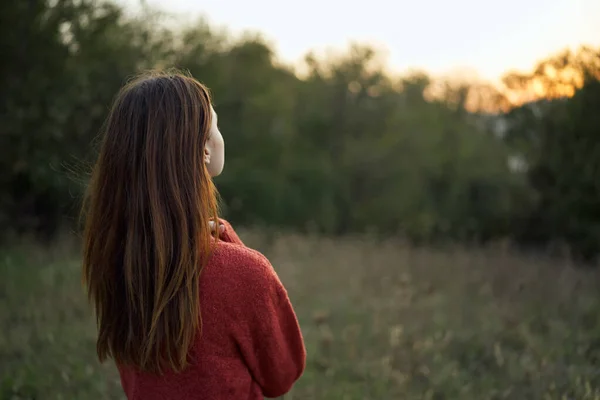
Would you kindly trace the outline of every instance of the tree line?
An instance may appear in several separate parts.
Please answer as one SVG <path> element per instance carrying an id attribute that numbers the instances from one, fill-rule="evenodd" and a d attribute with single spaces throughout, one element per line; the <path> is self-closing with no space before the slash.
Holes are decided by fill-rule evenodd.
<path id="1" fill-rule="evenodd" d="M 133 16 L 114 3 L 88 0 L 29 0 L 0 4 L 0 149 L 0 233 L 4 238 L 31 232 L 45 239 L 75 221 L 88 163 L 94 158 L 94 146 L 114 94 L 129 77 L 144 69 L 174 67 L 188 71 L 212 90 L 220 127 L 226 140 L 227 158 L 225 173 L 215 181 L 222 197 L 223 213 L 237 223 L 316 232 L 333 235 L 355 232 L 401 235 L 417 243 L 443 241 L 482 242 L 505 237 L 523 245 L 544 246 L 553 241 L 568 244 L 574 254 L 592 261 L 600 248 L 600 168 L 600 49 L 586 48 L 553 55 L 527 74 L 506 74 L 503 89 L 477 83 L 444 81 L 416 72 L 399 77 L 387 73 L 375 50 L 355 44 L 339 57 L 306 56 L 304 75 L 278 62 L 272 48 L 258 35 L 233 36 L 202 21 L 175 28 L 164 22 L 164 15 L 148 8 Z"/>

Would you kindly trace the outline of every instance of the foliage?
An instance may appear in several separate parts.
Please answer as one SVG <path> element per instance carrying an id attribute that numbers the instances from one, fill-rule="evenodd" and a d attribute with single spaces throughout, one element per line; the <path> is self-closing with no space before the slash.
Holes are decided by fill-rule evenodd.
<path id="1" fill-rule="evenodd" d="M 212 89 L 220 126 L 227 142 L 227 170 L 217 181 L 226 215 L 239 223 L 337 234 L 355 232 L 403 235 L 416 242 L 453 241 L 484 241 L 505 236 L 521 241 L 537 235 L 542 242 L 563 238 L 577 251 L 592 255 L 598 250 L 595 208 L 599 194 L 590 186 L 599 172 L 593 166 L 597 99 L 598 53 L 591 49 L 559 55 L 542 63 L 532 74 L 507 75 L 508 96 L 487 85 L 434 80 L 421 72 L 402 77 L 389 75 L 373 49 L 355 44 L 341 57 L 321 58 L 308 54 L 303 76 L 278 62 L 270 46 L 258 35 L 234 36 L 215 30 L 202 21 L 175 29 L 164 23 L 164 15 L 148 9 L 132 17 L 112 2 L 87 0 L 35 0 L 27 2 L 3 2 L 0 11 L 1 84 L 0 103 L 0 144 L 5 154 L 0 161 L 0 235 L 33 231 L 49 239 L 61 225 L 73 224 L 94 143 L 114 94 L 127 79 L 142 69 L 174 66 L 188 70 Z M 510 109 L 507 114 L 490 114 L 490 109 L 505 109 L 515 94 L 527 94 L 546 88 L 540 95 L 551 96 L 587 84 L 572 98 L 550 102 L 540 116 L 526 106 Z M 509 160 L 516 155 L 525 159 L 531 168 L 527 173 L 511 170 Z M 510 126 L 505 137 L 496 132 L 499 122 Z M 556 188 L 554 181 L 564 182 L 565 190 Z"/>
<path id="2" fill-rule="evenodd" d="M 3 2 L 0 6 L 0 48 L 3 55 L 0 65 L 0 78 L 3 89 L 0 95 L 0 143 L 3 153 L 0 164 L 0 225 L 4 234 L 8 227 L 20 232 L 33 230 L 49 235 L 54 233 L 64 215 L 73 215 L 80 190 L 68 173 L 73 168 L 79 168 L 90 151 L 90 143 L 96 135 L 105 117 L 110 100 L 128 76 L 138 69 L 153 66 L 157 54 L 154 47 L 160 42 L 160 30 L 153 29 L 151 19 L 126 20 L 121 9 L 111 3 L 99 3 L 89 0 L 59 0 L 52 8 L 43 0 L 24 2 Z"/>
<path id="3" fill-rule="evenodd" d="M 527 86 L 537 83 L 539 88 L 555 99 L 526 104 L 511 111 L 507 116 L 510 126 L 507 137 L 509 145 L 524 155 L 529 165 L 528 180 L 538 195 L 524 224 L 515 228 L 515 232 L 522 241 L 538 241 L 561 240 L 568 244 L 574 256 L 590 261 L 596 257 L 600 248 L 600 187 L 598 181 L 600 174 L 600 115 L 598 111 L 600 104 L 600 51 L 583 48 L 578 54 L 567 53 L 541 62 L 531 75 L 507 76 L 507 81 L 515 85 Z M 572 97 L 566 99 L 565 94 L 573 93 Z"/>

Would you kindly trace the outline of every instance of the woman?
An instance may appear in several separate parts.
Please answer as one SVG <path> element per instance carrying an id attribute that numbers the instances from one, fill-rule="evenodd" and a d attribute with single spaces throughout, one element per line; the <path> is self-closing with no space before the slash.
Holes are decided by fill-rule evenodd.
<path id="1" fill-rule="evenodd" d="M 297 319 L 285 290 L 269 262 L 263 255 L 245 246 L 228 223 L 217 216 L 217 193 L 211 178 L 221 173 L 224 163 L 224 143 L 207 89 L 193 78 L 177 73 L 150 73 L 137 78 L 120 91 L 110 112 L 99 156 L 93 172 L 84 207 L 86 222 L 84 237 L 83 274 L 89 297 L 95 308 L 98 326 L 97 354 L 101 362 L 112 356 L 118 367 L 124 390 L 129 400 L 208 399 L 258 399 L 281 396 L 287 392 L 304 371 L 306 354 Z M 218 230 L 214 226 L 214 221 L 220 221 Z"/>

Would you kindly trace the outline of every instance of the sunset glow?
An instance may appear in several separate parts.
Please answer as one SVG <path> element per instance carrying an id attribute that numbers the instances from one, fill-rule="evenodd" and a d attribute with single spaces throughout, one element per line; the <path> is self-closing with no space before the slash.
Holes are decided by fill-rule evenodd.
<path id="1" fill-rule="evenodd" d="M 355 0 L 306 0 L 302 2 L 283 2 L 276 0 L 207 0 L 200 2 L 193 0 L 117 0 L 135 11 L 143 3 L 174 15 L 170 22 L 181 25 L 192 23 L 202 17 L 216 28 L 224 28 L 233 34 L 249 31 L 260 33 L 273 46 L 280 61 L 293 65 L 301 72 L 301 60 L 310 51 L 323 55 L 333 50 L 337 53 L 343 52 L 352 43 L 369 44 L 379 51 L 387 69 L 394 74 L 403 74 L 408 70 L 422 70 L 434 77 L 452 77 L 457 75 L 472 82 L 486 82 L 502 89 L 501 78 L 507 73 L 531 71 L 539 61 L 568 48 L 574 50 L 583 45 L 600 46 L 600 0 L 510 0 L 492 3 L 475 0 L 430 0 L 419 2 L 371 0 L 368 7 Z M 503 93 L 513 102 L 527 101 L 538 97 L 571 95 L 577 85 L 571 83 L 556 85 L 550 89 L 541 82 L 537 82 L 524 93 Z M 549 71 L 549 76 L 559 73 Z"/>

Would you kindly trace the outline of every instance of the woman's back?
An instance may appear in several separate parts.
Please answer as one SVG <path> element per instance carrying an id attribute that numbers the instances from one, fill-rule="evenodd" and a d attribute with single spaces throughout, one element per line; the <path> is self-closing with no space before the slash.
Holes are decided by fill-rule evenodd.
<path id="1" fill-rule="evenodd" d="M 203 326 L 202 331 L 190 351 L 190 363 L 186 370 L 178 373 L 168 372 L 162 376 L 137 371 L 133 368 L 119 367 L 124 390 L 130 400 L 233 399 L 261 399 L 265 396 L 273 398 L 286 394 L 302 373 L 305 366 L 305 351 L 299 326 L 286 292 L 269 262 L 263 255 L 244 246 L 228 223 L 222 220 L 226 227 L 224 234 L 208 264 L 203 270 L 200 280 L 200 286 Z"/>
<path id="2" fill-rule="evenodd" d="M 86 221 L 83 244 L 83 279 L 95 310 L 98 327 L 97 353 L 100 362 L 112 357 L 119 368 L 124 389 L 129 400 L 210 399 L 256 399 L 279 396 L 288 391 L 304 370 L 305 351 L 298 323 L 286 292 L 266 258 L 243 245 L 229 224 L 221 220 L 226 229 L 220 234 L 212 227 L 218 219 L 217 191 L 212 179 L 222 172 L 224 164 L 224 144 L 208 89 L 191 77 L 178 73 L 151 73 L 136 78 L 122 88 L 112 106 L 88 189 L 83 209 Z"/>

